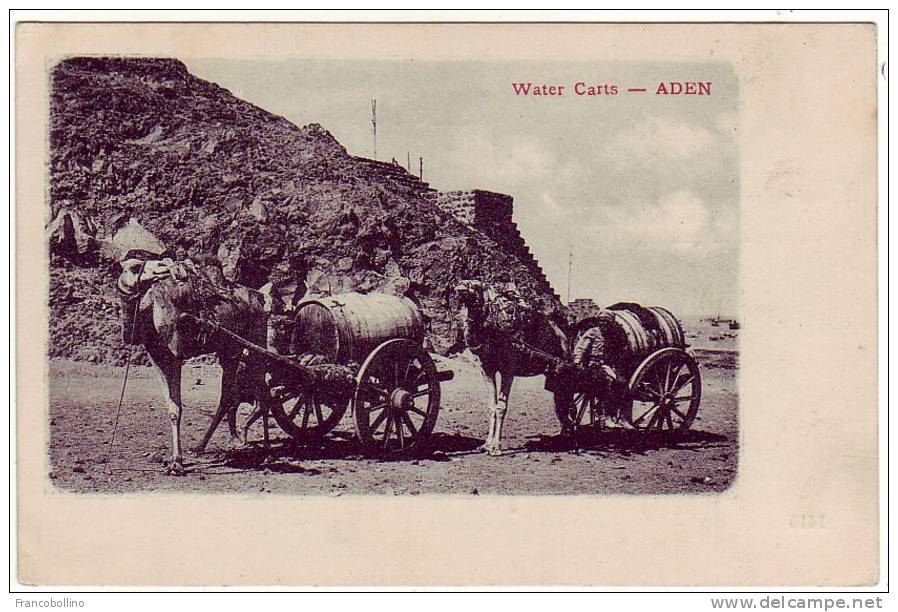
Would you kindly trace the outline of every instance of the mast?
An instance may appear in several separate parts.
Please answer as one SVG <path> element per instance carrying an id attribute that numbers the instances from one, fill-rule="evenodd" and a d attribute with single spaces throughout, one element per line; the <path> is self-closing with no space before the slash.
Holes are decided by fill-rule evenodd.
<path id="1" fill-rule="evenodd" d="M 572 262 L 573 260 L 572 249 L 569 245 L 569 261 L 568 278 L 567 299 L 567 303 L 570 304 L 571 300 L 571 291 L 572 269 Z"/>
<path id="2" fill-rule="evenodd" d="M 372 99 L 371 102 L 372 121 L 373 137 L 373 158 L 377 161 L 377 131 L 376 108 L 376 99 Z"/>

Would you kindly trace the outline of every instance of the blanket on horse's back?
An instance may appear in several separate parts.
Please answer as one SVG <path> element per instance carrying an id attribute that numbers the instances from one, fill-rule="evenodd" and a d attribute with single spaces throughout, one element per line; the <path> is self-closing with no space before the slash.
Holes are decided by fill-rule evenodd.
<path id="1" fill-rule="evenodd" d="M 188 259 L 176 261 L 169 257 L 158 259 L 143 259 L 138 256 L 132 256 L 121 263 L 122 271 L 116 283 L 122 306 L 123 340 L 127 343 L 139 343 L 140 339 L 133 334 L 134 318 L 141 306 L 149 306 L 143 302 L 151 288 L 156 287 L 165 301 L 181 312 L 190 313 L 214 322 L 227 323 L 221 319 L 244 317 L 258 315 L 264 317 L 264 302 L 261 294 L 249 288 L 226 281 L 218 266 L 200 260 Z"/>
<path id="2" fill-rule="evenodd" d="M 484 293 L 484 323 L 488 326 L 509 334 L 516 335 L 524 334 L 534 323 L 538 313 L 532 304 L 525 298 L 515 283 L 500 283 L 486 287 Z"/>

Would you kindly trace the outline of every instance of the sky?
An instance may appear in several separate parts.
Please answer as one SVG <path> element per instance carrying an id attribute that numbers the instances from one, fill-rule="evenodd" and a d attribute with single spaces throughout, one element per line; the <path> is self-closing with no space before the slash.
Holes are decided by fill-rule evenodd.
<path id="1" fill-rule="evenodd" d="M 440 191 L 483 189 L 509 194 L 514 197 L 514 220 L 556 291 L 567 301 L 570 261 L 570 298 L 591 298 L 605 306 L 622 300 L 667 307 L 678 315 L 738 314 L 739 193 L 737 137 L 739 92 L 733 70 L 725 63 L 446 62 L 313 60 L 247 61 L 183 58 L 192 73 L 300 126 L 317 121 L 353 154 L 372 158 L 371 99 L 377 99 L 378 159 L 405 162 L 410 153 L 415 174 L 419 155 L 424 161 L 424 179 Z M 660 81 L 712 81 L 711 96 L 667 96 L 654 94 Z M 516 96 L 514 82 L 565 85 L 564 96 Z M 577 96 L 572 88 L 578 83 L 619 86 L 619 95 Z M 647 92 L 627 93 L 626 88 L 646 87 Z"/>

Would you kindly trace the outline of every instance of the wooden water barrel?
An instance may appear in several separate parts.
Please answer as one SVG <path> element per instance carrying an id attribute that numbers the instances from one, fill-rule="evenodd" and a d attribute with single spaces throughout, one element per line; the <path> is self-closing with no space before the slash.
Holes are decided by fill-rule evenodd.
<path id="1" fill-rule="evenodd" d="M 607 312 L 611 314 L 614 322 L 608 321 L 601 328 L 608 344 L 606 351 L 608 361 L 615 365 L 619 365 L 623 371 L 628 373 L 653 352 L 667 347 L 686 348 L 685 335 L 679 322 L 671 312 L 661 307 L 646 307 L 632 303 L 619 303 L 608 308 Z"/>
<path id="2" fill-rule="evenodd" d="M 685 335 L 679 322 L 671 312 L 664 308 L 656 306 L 646 307 L 657 319 L 659 328 L 662 334 L 662 339 L 663 347 L 686 348 Z"/>
<path id="3" fill-rule="evenodd" d="M 365 294 L 355 293 L 347 293 L 326 297 L 304 300 L 298 305 L 294 320 L 292 352 L 296 354 L 311 352 L 323 355 L 329 362 L 337 364 L 361 363 L 370 352 L 383 342 L 390 339 L 403 338 L 423 343 L 424 333 L 424 322 L 421 314 L 415 304 L 405 297 L 378 293 Z"/>
<path id="4" fill-rule="evenodd" d="M 623 361 L 628 363 L 640 361 L 651 353 L 660 348 L 660 338 L 649 329 L 636 314 L 629 310 L 611 310 L 618 329 L 622 331 L 626 341 L 620 348 L 623 353 L 617 357 Z"/>

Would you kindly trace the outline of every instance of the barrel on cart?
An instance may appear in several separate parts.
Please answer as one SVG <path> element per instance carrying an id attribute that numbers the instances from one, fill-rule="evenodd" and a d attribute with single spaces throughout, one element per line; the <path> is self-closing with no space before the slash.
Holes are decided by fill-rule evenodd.
<path id="1" fill-rule="evenodd" d="M 453 379 L 453 371 L 438 371 L 429 353 L 424 347 L 424 320 L 416 305 L 405 297 L 376 293 L 348 293 L 333 296 L 309 298 L 299 303 L 291 322 L 289 349 L 284 355 L 253 344 L 215 325 L 215 330 L 228 336 L 265 364 L 270 395 L 269 409 L 279 426 L 295 440 L 307 442 L 325 435 L 336 427 L 351 406 L 356 436 L 366 452 L 386 455 L 416 453 L 423 449 L 436 424 L 440 405 L 440 383 Z"/>
<path id="2" fill-rule="evenodd" d="M 618 380 L 612 383 L 598 382 L 590 376 L 579 376 L 573 388 L 556 392 L 556 399 L 575 427 L 593 424 L 604 414 L 618 414 L 635 429 L 647 431 L 687 431 L 697 417 L 701 396 L 701 376 L 696 360 L 688 353 L 683 329 L 676 317 L 664 308 L 656 306 L 645 307 L 634 303 L 618 303 L 611 306 L 600 315 L 580 320 L 571 332 L 572 346 L 591 328 L 599 327 L 605 340 L 605 362 L 616 372 Z"/>
<path id="3" fill-rule="evenodd" d="M 424 347 L 424 320 L 416 305 L 407 298 L 388 294 L 348 293 L 302 300 L 295 312 L 291 345 L 291 354 L 320 356 L 323 362 L 346 366 L 356 372 L 354 393 L 349 397 L 334 396 L 288 382 L 277 396 L 272 412 L 281 428 L 296 439 L 303 440 L 323 435 L 336 427 L 351 404 L 356 436 L 368 450 L 390 453 L 417 450 L 425 444 L 436 423 L 440 404 L 440 382 L 451 379 L 452 372 L 438 372 L 430 355 Z"/>

